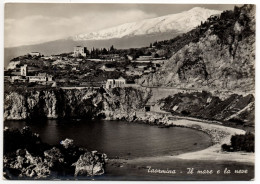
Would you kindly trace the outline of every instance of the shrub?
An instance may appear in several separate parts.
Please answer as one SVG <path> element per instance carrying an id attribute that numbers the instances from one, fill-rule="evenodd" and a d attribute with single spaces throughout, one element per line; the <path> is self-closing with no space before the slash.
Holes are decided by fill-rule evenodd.
<path id="1" fill-rule="evenodd" d="M 233 135 L 231 138 L 231 145 L 223 144 L 222 146 L 222 150 L 225 151 L 239 151 L 254 152 L 254 143 L 255 137 L 253 133 L 248 132 L 244 135 Z"/>

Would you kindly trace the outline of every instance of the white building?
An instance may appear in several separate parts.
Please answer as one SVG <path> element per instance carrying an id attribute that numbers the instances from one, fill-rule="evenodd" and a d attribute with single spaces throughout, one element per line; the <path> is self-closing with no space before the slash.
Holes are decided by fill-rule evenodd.
<path id="1" fill-rule="evenodd" d="M 149 61 L 153 59 L 153 57 L 151 56 L 140 56 L 135 60 L 140 61 Z"/>
<path id="2" fill-rule="evenodd" d="M 51 75 L 49 75 L 45 73 L 41 73 L 39 74 L 37 75 L 39 76 L 27 76 L 27 78 L 29 81 L 30 82 L 52 82 L 53 80 L 53 76 Z"/>
<path id="3" fill-rule="evenodd" d="M 47 81 L 47 77 L 43 76 L 27 76 L 27 77 L 30 83 L 31 82 L 46 82 Z"/>
<path id="4" fill-rule="evenodd" d="M 38 56 L 42 55 L 38 52 L 31 52 L 29 53 L 28 54 L 28 55 L 33 56 Z"/>
<path id="5" fill-rule="evenodd" d="M 120 79 L 108 79 L 106 83 L 106 88 L 109 89 L 117 87 L 124 87 L 126 84 L 126 79 L 125 79 L 122 77 L 118 78 Z"/>
<path id="6" fill-rule="evenodd" d="M 76 57 L 77 57 L 81 56 L 86 57 L 87 53 L 87 48 L 85 47 L 80 46 L 76 46 L 75 48 L 74 46 L 74 52 L 73 56 Z"/>
<path id="7" fill-rule="evenodd" d="M 28 68 L 27 65 L 23 65 L 25 66 L 21 66 L 20 70 L 21 72 L 21 76 L 27 76 L 28 72 Z"/>

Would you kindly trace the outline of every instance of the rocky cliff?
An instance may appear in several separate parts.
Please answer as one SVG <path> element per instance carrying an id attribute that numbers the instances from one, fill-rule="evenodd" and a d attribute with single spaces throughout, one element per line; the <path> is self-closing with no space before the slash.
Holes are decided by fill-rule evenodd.
<path id="1" fill-rule="evenodd" d="M 13 92 L 5 93 L 4 104 L 4 120 L 26 120 L 45 119 L 49 118 L 53 119 L 74 118 L 76 119 L 81 118 L 87 119 L 98 118 L 103 118 L 110 120 L 124 119 L 130 121 L 145 121 L 154 122 L 158 119 L 161 119 L 161 115 L 158 116 L 157 112 L 169 112 L 174 115 L 194 117 L 204 119 L 233 122 L 244 125 L 254 125 L 254 117 L 255 99 L 253 94 L 241 95 L 229 93 L 214 93 L 202 91 L 191 91 L 174 89 L 152 88 L 143 88 L 116 88 L 108 90 L 103 88 L 99 89 L 70 89 L 65 90 L 61 89 L 37 90 L 21 92 Z M 155 104 L 151 106 L 151 113 L 145 113 L 144 108 L 146 104 Z M 149 115 L 155 112 L 155 116 Z"/>
<path id="2" fill-rule="evenodd" d="M 254 88 L 254 73 L 255 51 L 255 7 L 252 5 L 245 5 L 239 8 L 235 7 L 234 11 L 229 11 L 223 12 L 220 16 L 212 17 L 192 31 L 179 38 L 176 38 L 176 42 L 179 39 L 186 40 L 187 44 L 180 48 L 168 48 L 173 51 L 172 56 L 162 67 L 158 72 L 143 76 L 139 81 L 138 79 L 139 84 L 146 86 L 166 86 L 203 89 L 243 91 L 252 91 Z"/>
<path id="3" fill-rule="evenodd" d="M 219 97 L 205 91 L 200 93 L 199 92 L 185 93 L 178 93 L 174 95 L 168 96 L 167 98 L 161 99 L 159 103 L 161 104 L 161 109 L 176 115 L 181 115 L 199 118 L 200 119 L 204 119 L 217 120 L 223 122 L 227 122 L 227 121 L 242 125 L 247 125 L 251 126 L 254 125 L 254 121 L 255 99 L 253 95 L 247 95 L 243 96 L 241 95 L 233 94 L 229 96 L 224 99 L 220 99 Z"/>
<path id="4" fill-rule="evenodd" d="M 72 89 L 68 90 L 58 89 L 34 90 L 20 91 L 13 91 L 5 93 L 4 100 L 4 120 L 15 120 L 47 118 L 94 118 L 100 116 L 105 116 L 109 114 L 128 114 L 142 109 L 150 97 L 150 92 L 143 90 L 131 88 L 117 88 L 108 90 L 102 89 Z"/>

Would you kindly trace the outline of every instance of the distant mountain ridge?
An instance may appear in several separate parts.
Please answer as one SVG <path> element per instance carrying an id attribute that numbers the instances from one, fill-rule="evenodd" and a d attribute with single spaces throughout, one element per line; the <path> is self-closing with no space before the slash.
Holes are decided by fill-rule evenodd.
<path id="1" fill-rule="evenodd" d="M 208 9 L 199 7 L 196 7 L 186 11 L 176 14 L 172 14 L 164 16 L 154 18 L 146 19 L 136 22 L 128 23 L 113 27 L 105 29 L 100 31 L 83 34 L 79 34 L 73 37 L 74 41 L 81 40 L 104 40 L 117 38 L 130 37 L 142 35 L 158 34 L 162 33 L 171 32 L 175 32 L 184 33 L 189 31 L 197 26 L 202 22 L 212 15 L 221 13 L 221 11 Z"/>

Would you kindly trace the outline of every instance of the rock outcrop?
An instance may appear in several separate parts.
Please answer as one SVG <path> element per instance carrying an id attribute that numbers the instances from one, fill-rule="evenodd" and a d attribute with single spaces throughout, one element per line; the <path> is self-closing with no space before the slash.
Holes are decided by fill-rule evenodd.
<path id="1" fill-rule="evenodd" d="M 28 127 L 26 127 L 21 130 L 16 130 L 18 129 L 11 130 L 7 128 L 4 131 L 4 140 L 5 138 L 4 147 L 4 173 L 5 178 L 10 179 L 16 179 L 20 178 L 27 179 L 43 179 L 58 178 L 64 176 L 73 178 L 79 176 L 91 176 L 91 177 L 104 174 L 105 170 L 104 169 L 107 158 L 106 154 L 99 153 L 96 151 L 91 152 L 84 148 L 80 148 L 72 144 L 73 141 L 69 141 L 71 143 L 65 146 L 63 144 L 52 146 L 41 142 L 37 134 L 32 133 Z M 62 142 L 66 142 L 71 139 L 67 139 Z"/>
<path id="2" fill-rule="evenodd" d="M 144 86 L 162 86 L 211 90 L 222 90 L 243 91 L 254 91 L 254 78 L 255 46 L 255 7 L 250 5 L 246 5 L 231 11 L 223 12 L 219 17 L 211 18 L 193 31 L 186 33 L 183 37 L 189 38 L 190 40 L 187 44 L 180 48 L 168 48 L 174 51 L 172 57 L 163 65 L 159 71 L 144 76 L 136 82 Z M 194 40 L 189 34 L 193 34 L 197 35 L 198 40 Z"/>
<path id="3" fill-rule="evenodd" d="M 223 99 L 221 99 L 217 96 L 215 96 L 208 92 L 197 93 L 178 93 L 163 99 L 159 102 L 161 105 L 161 109 L 171 113 L 172 114 L 186 116 L 195 117 L 201 119 L 205 119 L 221 121 L 227 121 L 234 122 L 241 125 L 254 125 L 254 105 L 255 99 L 253 95 L 245 95 L 245 96 L 234 94 L 230 95 Z"/>
<path id="4" fill-rule="evenodd" d="M 13 172 L 9 169 L 13 169 L 17 171 L 15 172 L 20 174 L 17 176 L 23 178 L 23 177 L 39 179 L 47 178 L 51 173 L 50 168 L 46 162 L 44 162 L 42 158 L 37 156 L 33 156 L 26 150 L 22 150 L 26 153 L 23 155 L 17 155 L 14 159 L 6 157 L 4 159 L 4 168 L 8 171 L 7 173 L 11 174 Z"/>
<path id="5" fill-rule="evenodd" d="M 93 152 L 88 152 L 81 155 L 77 161 L 78 162 L 73 163 L 72 166 L 75 166 L 75 171 L 74 175 L 77 176 L 91 176 L 100 175 L 104 174 L 104 162 L 100 162 L 100 160 L 106 161 L 105 160 L 107 159 L 105 154 L 99 154 L 95 151 L 91 151 Z"/>

